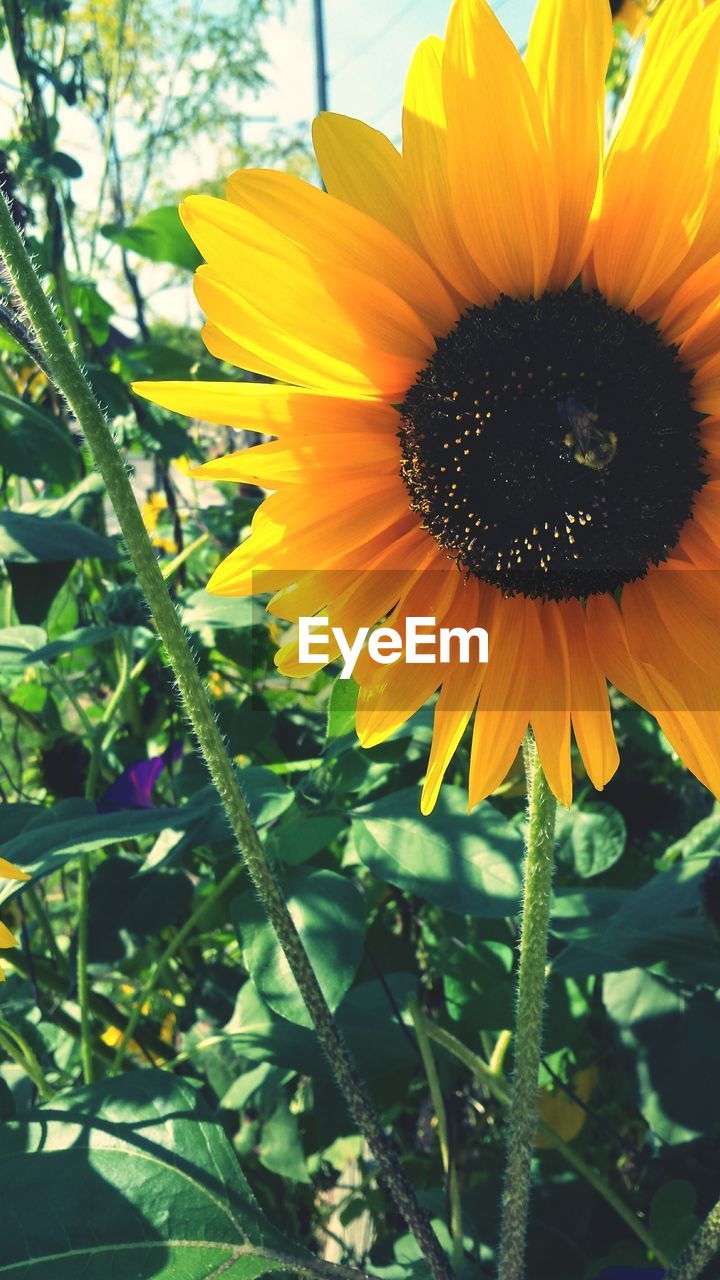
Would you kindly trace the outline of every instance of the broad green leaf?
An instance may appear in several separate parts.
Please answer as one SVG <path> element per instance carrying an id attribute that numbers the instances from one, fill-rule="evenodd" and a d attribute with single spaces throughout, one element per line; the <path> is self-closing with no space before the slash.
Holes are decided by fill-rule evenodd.
<path id="1" fill-rule="evenodd" d="M 216 596 L 204 590 L 198 590 L 191 594 L 186 602 L 182 615 L 182 620 L 185 627 L 192 632 L 199 632 L 205 628 L 214 629 L 238 629 L 250 627 L 262 622 L 265 618 L 265 613 L 261 605 L 252 598 L 237 598 Z"/>
<path id="2" fill-rule="evenodd" d="M 331 844 L 347 826 L 344 814 L 310 814 L 297 810 L 288 819 L 274 829 L 271 837 L 273 854 L 281 861 L 290 865 L 300 865 Z"/>
<path id="3" fill-rule="evenodd" d="M 696 1211 L 698 1198 L 696 1190 L 690 1182 L 678 1179 L 673 1179 L 662 1186 L 654 1195 L 650 1209 L 649 1222 L 649 1230 L 656 1245 L 672 1258 L 676 1258 L 692 1237 L 700 1224 Z"/>
<path id="4" fill-rule="evenodd" d="M 352 881 L 332 871 L 320 870 L 301 870 L 288 876 L 287 906 L 305 946 L 331 1010 L 336 1009 L 351 985 L 360 962 L 365 931 L 365 909 L 363 899 Z M 233 920 L 240 939 L 244 963 L 258 992 L 271 1008 L 285 1018 L 308 1028 L 312 1023 L 284 953 L 254 891 L 250 890 L 238 896 L 232 904 Z"/>
<path id="5" fill-rule="evenodd" d="M 714 860 L 714 854 L 698 854 L 657 873 L 645 884 L 634 890 L 609 890 L 559 891 L 556 895 L 551 926 L 553 933 L 570 945 L 553 960 L 555 972 L 574 977 L 646 966 L 661 967 L 667 974 L 692 982 L 716 983 L 720 956 L 720 947 L 710 926 L 702 915 L 700 893 L 703 876 Z"/>
<path id="6" fill-rule="evenodd" d="M 382 1080 L 401 1072 L 416 1072 L 418 1067 L 417 1050 L 411 1034 L 397 1020 L 396 1009 L 404 1009 L 410 992 L 417 986 L 416 976 L 408 974 L 388 974 L 383 983 L 376 981 L 363 983 L 351 989 L 337 1011 L 337 1021 L 364 1075 L 371 1080 Z M 224 1029 L 248 1064 L 265 1063 L 284 1069 L 309 1075 L 324 1085 L 331 1085 L 330 1069 L 314 1032 L 275 1014 L 260 997 L 252 982 L 247 982 L 240 991 L 232 1017 Z"/>
<path id="7" fill-rule="evenodd" d="M 22 504 L 19 512 L 49 518 L 60 517 L 72 514 L 72 518 L 82 524 L 101 504 L 105 489 L 102 478 L 97 472 L 91 472 L 72 488 L 57 497 L 47 498 L 34 498 Z"/>
<path id="8" fill-rule="evenodd" d="M 582 809 L 560 809 L 558 813 L 557 830 L 557 854 L 560 860 L 571 864 L 579 876 L 585 879 L 601 874 L 612 866 L 622 855 L 626 842 L 626 827 L 622 815 L 611 806 L 603 803 L 594 803 Z"/>
<path id="9" fill-rule="evenodd" d="M 9 415 L 9 421 L 0 428 L 0 467 L 17 475 L 33 478 L 39 478 L 67 486 L 76 479 L 80 469 L 80 453 L 69 434 L 49 413 L 35 405 L 22 401 L 6 392 L 0 391 L 0 410 Z"/>
<path id="10" fill-rule="evenodd" d="M 103 236 L 127 250 L 131 250 L 154 262 L 167 263 L 193 271 L 201 264 L 201 257 L 181 223 L 177 209 L 175 205 L 162 207 L 151 211 L 131 227 L 109 224 L 101 228 Z"/>
<path id="11" fill-rule="evenodd" d="M 353 811 L 353 836 L 355 849 L 363 864 L 382 880 L 443 908 L 464 915 L 494 917 L 513 915 L 518 905 L 523 848 L 522 835 L 487 801 L 468 814 L 466 790 L 448 785 L 442 789 L 436 809 L 428 818 L 420 815 L 419 794 L 415 789 L 400 791 Z"/>
<path id="12" fill-rule="evenodd" d="M 107 626 L 85 626 L 73 630 L 57 640 L 42 645 L 31 656 L 31 661 L 50 663 L 57 658 L 80 649 L 91 648 L 104 644 L 118 635 L 118 628 Z"/>
<path id="13" fill-rule="evenodd" d="M 164 863 L 177 862 L 188 849 L 203 845 L 211 845 L 233 839 L 224 811 L 220 805 L 213 787 L 209 785 L 192 797 L 194 813 L 187 822 L 178 827 L 173 820 L 165 824 L 164 831 L 185 832 L 174 843 L 168 833 L 149 856 L 145 865 L 148 869 Z M 279 778 L 266 768 L 250 766 L 237 771 L 237 777 L 254 823 L 259 829 L 268 826 L 293 806 L 295 799 L 294 792 Z"/>
<path id="14" fill-rule="evenodd" d="M 47 518 L 15 511 L 0 511 L 0 558 L 10 562 L 31 564 L 94 558 L 108 560 L 117 559 L 118 551 L 115 544 L 75 521 L 55 517 Z"/>
<path id="15" fill-rule="evenodd" d="M 232 837 L 224 814 L 213 788 L 207 787 L 182 806 L 104 813 L 98 813 L 93 806 L 83 800 L 72 800 L 56 803 L 54 807 L 26 806 L 33 811 L 22 831 L 5 839 L 0 805 L 0 855 L 30 873 L 35 880 L 56 870 L 70 858 L 84 852 L 167 830 L 186 832 L 190 845 L 219 843 Z M 294 795 L 281 781 L 264 769 L 248 769 L 237 772 L 257 826 L 267 825 L 293 803 Z M 0 904 L 24 886 L 16 882 L 0 883 Z M 173 846 L 173 856 L 179 857 L 179 846 Z"/>
<path id="16" fill-rule="evenodd" d="M 237 1078 L 223 1096 L 220 1104 L 223 1109 L 242 1111 L 256 1092 L 270 1079 L 282 1081 L 283 1077 L 282 1072 L 266 1063 L 262 1063 L 256 1067 L 244 1073 Z"/>
<path id="17" fill-rule="evenodd" d="M 686 1142 L 707 1134 L 720 1122 L 720 1093 L 717 1087 L 717 1063 L 720 1059 L 720 993 L 703 989 L 691 995 L 683 987 L 639 968 L 606 976 L 603 983 L 603 998 L 607 1012 L 618 1028 L 622 1042 L 631 1052 L 635 1067 L 639 1105 L 648 1125 L 665 1142 L 673 1144 Z"/>
<path id="18" fill-rule="evenodd" d="M 273 1113 L 263 1125 L 259 1153 L 260 1162 L 267 1169 L 293 1181 L 309 1183 L 310 1177 L 300 1135 L 297 1116 L 291 1112 L 286 1098 L 281 1096 Z"/>
<path id="19" fill-rule="evenodd" d="M 39 648 L 45 645 L 47 639 L 46 632 L 41 628 L 34 626 L 14 626 L 0 629 L 0 671 L 4 673 L 21 671 L 24 666 L 33 661 L 34 655 Z"/>
<path id="20" fill-rule="evenodd" d="M 250 1280 L 284 1268 L 276 1254 L 304 1265 L 303 1250 L 290 1244 L 264 1219 L 223 1131 L 205 1107 L 196 1088 L 164 1072 L 143 1069 L 52 1100 L 23 1120 L 4 1124 L 0 1130 L 0 1196 L 8 1227 L 3 1233 L 0 1267 L 1 1280 L 118 1280 L 205 1280 L 221 1272 L 229 1280 Z"/>

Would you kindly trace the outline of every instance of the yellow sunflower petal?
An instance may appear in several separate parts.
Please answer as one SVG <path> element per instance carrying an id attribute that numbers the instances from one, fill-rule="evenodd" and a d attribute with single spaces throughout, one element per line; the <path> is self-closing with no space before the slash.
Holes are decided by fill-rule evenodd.
<path id="1" fill-rule="evenodd" d="M 561 608 L 562 621 L 567 635 L 568 649 L 570 656 L 570 687 L 573 731 L 588 775 L 595 787 L 600 791 L 618 769 L 619 755 L 613 729 L 606 681 L 596 663 L 588 635 L 585 611 L 579 601 L 568 601 Z"/>
<path id="2" fill-rule="evenodd" d="M 469 775 L 469 803 L 470 809 L 491 794 L 504 780 L 517 755 L 529 722 L 536 672 L 535 660 L 540 643 L 536 612 L 524 599 L 515 597 L 501 601 L 493 620 L 488 667 L 481 691 L 474 722 Z"/>
<path id="3" fill-rule="evenodd" d="M 358 329 L 340 299 L 332 301 L 316 280 L 310 288 L 310 296 L 301 306 L 302 290 L 293 298 L 297 277 L 284 295 L 280 292 L 265 295 L 263 311 L 251 304 L 226 277 L 206 266 L 196 272 L 194 286 L 199 305 L 227 337 L 257 354 L 261 360 L 275 363 L 282 371 L 284 380 L 338 391 L 372 395 L 385 394 L 396 399 L 413 383 L 429 352 L 430 335 L 424 351 L 422 339 L 413 337 L 393 325 L 392 294 L 375 309 L 370 304 Z M 303 318 L 302 329 L 287 322 L 288 307 Z M 353 306 L 364 306 L 359 297 Z"/>
<path id="4" fill-rule="evenodd" d="M 441 669 L 435 664 L 413 665 L 406 662 L 404 653 L 392 666 L 376 667 L 365 653 L 358 662 L 355 677 L 360 687 L 356 717 L 356 727 L 359 740 L 366 747 L 377 745 L 406 722 L 434 693 L 442 677 Z M 442 625 L 463 580 L 454 568 L 449 571 L 431 569 L 416 580 L 388 619 L 388 625 L 403 633 L 407 617 L 434 617 L 438 626 Z"/>
<path id="5" fill-rule="evenodd" d="M 338 598 L 358 581 L 359 573 L 358 568 L 342 568 L 334 564 L 305 575 L 290 586 L 279 590 L 268 603 L 267 610 L 275 616 L 296 624 L 300 617 L 324 614 L 327 601 Z M 370 565 L 381 555 L 386 555 L 385 569 L 397 569 L 414 570 L 430 561 L 436 548 L 426 531 L 419 527 L 414 513 L 407 512 L 401 519 L 363 545 L 363 559 L 365 566 Z"/>
<path id="6" fill-rule="evenodd" d="M 612 147 L 606 167 L 603 204 L 593 244 L 593 273 L 598 285 L 612 304 L 636 309 L 654 293 L 684 258 L 701 224 L 707 201 L 709 184 L 717 156 L 720 125 L 720 77 L 716 74 L 720 52 L 720 8 L 715 6 L 700 15 L 652 61 L 652 66 L 634 95 Z"/>
<path id="7" fill-rule="evenodd" d="M 331 492 L 313 494 L 313 516 L 308 519 L 308 493 L 300 487 L 277 493 L 265 501 L 255 517 L 251 536 L 218 566 L 207 585 L 209 591 L 225 595 L 251 594 L 260 590 L 258 578 L 267 582 L 274 571 L 292 570 L 297 576 L 337 560 L 340 555 L 357 551 L 357 566 L 362 569 L 362 548 L 372 536 L 393 525 L 407 510 L 406 493 L 399 476 L 379 476 L 371 484 L 333 486 Z"/>
<path id="8" fill-rule="evenodd" d="M 231 339 L 209 320 L 203 326 L 201 330 L 202 341 L 210 354 L 223 361 L 239 369 L 248 371 L 254 374 L 282 381 L 286 378 L 285 368 L 258 355 L 257 351 L 243 346 Z M 351 391 L 345 393 L 351 395 Z"/>
<path id="9" fill-rule="evenodd" d="M 367 569 L 333 595 L 332 589 L 333 574 L 329 575 L 328 594 L 321 607 L 323 617 L 327 617 L 328 644 L 323 651 L 329 653 L 328 661 L 333 661 L 340 656 L 340 647 L 332 633 L 331 628 L 339 628 L 346 637 L 351 638 L 363 627 L 374 627 L 401 599 L 422 569 L 423 554 L 428 555 L 427 544 L 419 535 L 423 532 L 415 527 L 399 538 L 395 537 L 375 555 L 367 560 Z M 293 633 L 275 656 L 275 662 L 282 674 L 293 676 L 307 676 L 324 667 L 326 662 L 304 663 L 299 662 L 299 637 Z M 409 552 L 409 561 L 403 565 L 403 561 Z"/>
<path id="10" fill-rule="evenodd" d="M 395 436 L 399 423 L 397 412 L 391 405 L 363 398 L 343 398 L 331 393 L 281 385 L 227 382 L 146 382 L 132 384 L 135 393 L 165 408 L 207 422 L 256 431 L 278 437 L 330 436 L 339 441 L 345 431 L 353 435 L 361 433 Z"/>
<path id="11" fill-rule="evenodd" d="M 648 710 L 648 691 L 643 680 L 642 671 L 638 669 L 630 652 L 623 616 L 619 607 L 612 597 L 604 595 L 594 595 L 588 598 L 586 606 L 586 622 L 591 650 L 597 655 L 607 679 L 619 690 L 633 701 Z"/>
<path id="12" fill-rule="evenodd" d="M 534 605 L 537 612 L 542 645 L 538 683 L 531 720 L 539 755 L 548 784 L 559 801 L 568 808 L 572 802 L 571 736 L 570 727 L 570 659 L 567 636 L 558 606 L 555 602 Z"/>
<path id="13" fill-rule="evenodd" d="M 429 37 L 418 46 L 410 66 L 406 83 L 403 107 L 403 155 L 406 171 L 406 181 L 418 234 L 428 257 L 465 299 L 476 304 L 492 302 L 497 291 L 479 269 L 466 249 L 455 219 L 448 176 L 448 137 L 442 86 L 443 42 L 437 37 Z"/>
<path id="14" fill-rule="evenodd" d="M 209 317 L 227 336 L 280 365 L 292 351 L 297 374 L 299 356 L 305 364 L 303 377 L 326 366 L 320 384 L 342 380 L 358 387 L 388 375 L 383 371 L 403 366 L 402 381 L 392 390 L 404 390 L 433 348 L 432 334 L 413 309 L 387 287 L 344 264 L 314 261 L 289 239 L 266 225 L 262 220 L 227 201 L 197 195 L 180 206 L 183 223 L 208 263 L 195 274 L 196 295 Z M 302 317 L 302 340 L 297 335 L 297 318 Z"/>
<path id="15" fill-rule="evenodd" d="M 342 437 L 342 441 L 320 444 L 316 441 L 283 441 L 253 446 L 189 469 L 188 475 L 203 479 L 254 483 L 272 490 L 287 484 L 338 483 L 369 470 L 374 473 L 398 471 L 399 453 L 397 441 L 382 435 L 346 433 Z"/>
<path id="16" fill-rule="evenodd" d="M 0 920 L 0 948 L 5 949 L 13 948 L 18 946 L 17 940 L 11 931 Z"/>
<path id="17" fill-rule="evenodd" d="M 720 252 L 684 279 L 665 307 L 659 321 L 664 340 L 669 343 L 679 342 L 698 321 L 703 313 L 720 295 Z"/>
<path id="18" fill-rule="evenodd" d="M 605 115 L 605 77 L 612 47 L 612 23 L 609 5 L 603 0 L 539 0 L 532 24 L 524 62 L 539 99 L 554 162 L 560 215 L 557 253 L 549 280 L 549 287 L 559 289 L 567 287 L 577 275 L 587 254 L 590 235 L 589 221 L 602 176 Z"/>
<path id="19" fill-rule="evenodd" d="M 540 293 L 547 287 L 558 244 L 558 205 L 551 158 L 538 100 L 518 51 L 498 21 L 486 0 L 456 0 L 449 20 L 443 69 L 444 95 L 448 124 L 448 159 L 450 183 L 458 225 L 466 245 L 481 271 L 502 291 L 520 297 Z"/>
<path id="20" fill-rule="evenodd" d="M 289 174 L 275 171 L 250 169 L 237 172 L 228 181 L 227 192 L 229 200 L 250 212 L 304 250 L 314 259 L 350 268 L 382 283 L 407 302 L 424 320 L 433 333 L 445 334 L 457 320 L 457 308 L 438 276 L 423 257 L 381 223 L 343 201 Z"/>
<path id="21" fill-rule="evenodd" d="M 314 149 L 325 186 L 329 192 L 383 224 L 408 244 L 420 249 L 420 243 L 409 204 L 402 157 L 386 136 L 357 119 L 325 111 L 314 120 L 312 133 Z"/>
<path id="22" fill-rule="evenodd" d="M 22 870 L 4 858 L 0 858 L 0 878 L 23 881 L 29 880 L 31 877 L 28 873 Z"/>
<path id="23" fill-rule="evenodd" d="M 688 251 L 679 264 L 642 307 L 640 312 L 650 320 L 657 320 L 671 301 L 676 292 L 680 289 L 691 274 L 699 270 L 706 263 L 717 254 L 720 243 L 720 165 L 716 163 L 711 179 L 706 206 L 699 229 Z"/>
<path id="24" fill-rule="evenodd" d="M 444 674 L 442 687 L 435 709 L 433 726 L 432 745 L 421 797 L 421 811 L 427 815 L 434 809 L 445 774 L 473 713 L 486 672 L 486 666 L 475 662 L 457 664 Z M 480 585 L 476 579 L 469 579 L 463 590 L 459 592 L 453 609 L 444 622 L 445 627 L 470 629 L 481 626 L 490 633 L 492 629 L 492 615 L 498 600 L 498 593 L 491 588 Z"/>

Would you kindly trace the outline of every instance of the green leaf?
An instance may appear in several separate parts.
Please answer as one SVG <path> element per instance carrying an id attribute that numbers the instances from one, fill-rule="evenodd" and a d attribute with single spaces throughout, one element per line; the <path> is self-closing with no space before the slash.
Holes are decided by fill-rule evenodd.
<path id="1" fill-rule="evenodd" d="M 320 870 L 301 870 L 288 876 L 287 905 L 305 946 L 331 1010 L 337 1008 L 351 985 L 360 963 L 365 929 L 365 911 L 363 899 L 352 881 L 332 871 Z M 232 916 L 241 944 L 244 963 L 258 992 L 274 1011 L 300 1026 L 309 1027 L 312 1023 L 284 953 L 254 891 L 247 891 L 236 898 L 232 905 Z"/>
<path id="2" fill-rule="evenodd" d="M 106 626 L 85 626 L 71 631 L 59 639 L 42 645 L 27 660 L 33 663 L 38 662 L 51 663 L 57 658 L 82 649 L 87 649 L 102 645 L 111 640 L 118 634 L 118 628 Z"/>
<path id="3" fill-rule="evenodd" d="M 154 262 L 168 263 L 193 272 L 201 263 L 201 257 L 181 223 L 176 206 L 163 206 L 146 214 L 140 221 L 131 227 L 109 224 L 102 227 L 102 234 L 109 240 Z"/>
<path id="4" fill-rule="evenodd" d="M 14 827 L 9 838 L 4 834 L 4 810 L 16 806 L 0 806 L 0 855 L 31 873 L 35 880 L 56 870 L 70 858 L 84 852 L 167 830 L 188 832 L 188 844 L 213 844 L 232 838 L 225 816 L 213 788 L 201 789 L 186 805 L 144 810 L 98 813 L 92 805 L 82 800 L 69 800 L 55 804 L 52 808 L 26 805 L 27 821 L 19 833 Z M 273 775 L 262 769 L 239 770 L 238 776 L 251 808 L 256 825 L 265 826 L 293 803 L 295 795 Z M 0 903 L 23 889 L 22 882 L 5 882 L 0 884 Z M 174 857 L 178 857 L 178 845 L 173 848 Z"/>
<path id="5" fill-rule="evenodd" d="M 275 1110 L 263 1126 L 259 1154 L 261 1164 L 269 1170 L 294 1181 L 310 1183 L 310 1177 L 300 1135 L 297 1116 L 290 1111 L 287 1100 L 281 1097 Z"/>
<path id="6" fill-rule="evenodd" d="M 300 865 L 328 846 L 345 830 L 346 825 L 345 814 L 307 814 L 297 809 L 288 820 L 279 825 L 274 829 L 271 837 L 273 853 L 278 860 L 290 865 Z"/>
<path id="7" fill-rule="evenodd" d="M 690 1182 L 678 1179 L 673 1179 L 662 1186 L 654 1195 L 650 1209 L 649 1224 L 650 1233 L 656 1245 L 672 1258 L 677 1257 L 692 1237 L 700 1224 L 696 1211 L 697 1205 L 697 1192 Z"/>
<path id="8" fill-rule="evenodd" d="M 35 654 L 40 647 L 45 645 L 47 638 L 46 632 L 42 628 L 35 626 L 14 626 L 0 629 L 0 670 L 3 674 L 20 671 L 29 663 L 33 662 Z"/>
<path id="9" fill-rule="evenodd" d="M 523 837 L 491 804 L 485 802 L 468 815 L 466 790 L 448 785 L 442 789 L 436 810 L 425 818 L 419 811 L 419 791 L 412 789 L 397 792 L 353 813 L 353 835 L 355 850 L 362 863 L 382 880 L 443 908 L 462 915 L 500 917 L 514 914 L 520 894 L 520 874 L 523 855 Z"/>
<path id="10" fill-rule="evenodd" d="M 559 809 L 557 824 L 557 853 L 560 860 L 570 863 L 580 877 L 586 879 L 599 875 L 611 867 L 622 855 L 626 842 L 626 827 L 622 815 L 611 806 L 603 803 L 593 803 L 582 809 Z"/>
<path id="11" fill-rule="evenodd" d="M 383 982 L 373 981 L 360 984 L 350 990 L 337 1012 L 337 1021 L 364 1075 L 371 1080 L 383 1080 L 399 1072 L 416 1071 L 418 1067 L 417 1049 L 410 1033 L 398 1022 L 395 1010 L 404 1008 L 410 992 L 417 987 L 417 979 L 413 974 L 388 974 Z M 327 1061 L 314 1033 L 307 1028 L 277 1016 L 260 997 L 252 982 L 247 982 L 240 991 L 232 1018 L 224 1028 L 224 1033 L 232 1038 L 239 1052 L 248 1064 L 265 1063 L 296 1073 L 301 1072 L 329 1085 L 332 1079 Z"/>
<path id="12" fill-rule="evenodd" d="M 202 1280 L 221 1271 L 228 1280 L 250 1280 L 287 1267 L 288 1255 L 295 1255 L 299 1266 L 304 1265 L 303 1250 L 292 1246 L 264 1219 L 223 1131 L 205 1107 L 195 1087 L 164 1072 L 143 1069 L 54 1100 L 22 1121 L 5 1123 L 0 1131 L 0 1198 L 12 1229 L 3 1233 L 0 1278 L 24 1280 L 128 1280 L 132 1277 L 153 1277 L 157 1280 Z M 52 1188 L 52 1209 L 46 1202 Z"/>
<path id="13" fill-rule="evenodd" d="M 0 408 L 9 412 L 10 421 L 0 429 L 0 467 L 17 475 L 32 478 L 41 478 L 67 487 L 76 479 L 80 466 L 80 453 L 69 434 L 52 415 L 39 407 L 0 390 Z"/>
<path id="14" fill-rule="evenodd" d="M 703 989 L 690 997 L 687 991 L 663 978 L 638 968 L 606 976 L 603 983 L 603 998 L 608 1014 L 618 1027 L 622 1042 L 632 1053 L 635 1066 L 640 1109 L 650 1127 L 663 1141 L 673 1144 L 686 1142 L 710 1132 L 720 1121 L 720 1093 L 717 1088 L 717 1063 L 720 1058 L 720 993 Z"/>
<path id="15" fill-rule="evenodd" d="M 1 511 L 0 516 L 0 558 L 9 562 L 32 564 L 95 558 L 106 560 L 116 559 L 119 554 L 114 543 L 76 522 L 58 517 L 44 518 L 39 516 L 13 511 Z"/>
<path id="16" fill-rule="evenodd" d="M 59 151 L 55 151 L 50 158 L 49 165 L 60 173 L 65 177 L 71 179 L 76 179 L 82 176 L 83 170 L 80 164 L 72 157 L 66 153 Z"/>
<path id="17" fill-rule="evenodd" d="M 355 727 L 355 717 L 359 688 L 352 678 L 344 680 L 338 677 L 333 684 L 328 708 L 327 731 L 326 735 L 328 740 L 342 737 L 352 732 Z"/>
<path id="18" fill-rule="evenodd" d="M 660 872 L 636 890 L 611 890 L 559 891 L 556 896 L 551 927 L 554 934 L 572 944 L 553 961 L 553 970 L 566 976 L 580 976 L 646 966 L 662 967 L 667 974 L 691 982 L 715 983 L 720 962 L 720 945 L 712 929 L 702 914 L 700 893 L 702 881 L 716 854 L 697 855 Z"/>
<path id="19" fill-rule="evenodd" d="M 34 563 L 10 562 L 7 566 L 7 572 L 12 588 L 13 605 L 20 624 L 40 626 L 46 622 L 54 601 L 70 575 L 73 565 L 71 561 L 55 561 L 50 563 Z"/>
<path id="20" fill-rule="evenodd" d="M 262 607 L 253 598 L 237 598 L 216 596 L 204 590 L 197 590 L 189 596 L 182 614 L 182 620 L 185 627 L 196 634 L 205 628 L 216 630 L 229 628 L 234 630 L 253 626 L 263 622 L 266 616 Z"/>

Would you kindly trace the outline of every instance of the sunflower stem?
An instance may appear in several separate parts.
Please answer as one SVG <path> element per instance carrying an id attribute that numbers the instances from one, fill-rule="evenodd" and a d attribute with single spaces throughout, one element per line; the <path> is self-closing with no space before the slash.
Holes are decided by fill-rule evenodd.
<path id="1" fill-rule="evenodd" d="M 33 330 L 45 353 L 53 381 L 68 403 L 84 433 L 102 476 L 182 698 L 183 704 L 249 874 L 280 943 L 347 1105 L 377 1162 L 381 1178 L 426 1259 L 433 1280 L 452 1280 L 452 1271 L 431 1224 L 401 1166 L 396 1146 L 382 1125 L 354 1061 L 335 1022 L 252 821 L 193 656 L 146 531 L 122 459 L 102 411 L 48 299 L 3 197 L 0 201 L 0 253 Z"/>
<path id="2" fill-rule="evenodd" d="M 667 1272 L 667 1280 L 694 1280 L 703 1275 L 705 1269 L 720 1250 L 720 1199 L 714 1206 L 705 1220 L 682 1253 Z"/>
<path id="3" fill-rule="evenodd" d="M 545 778 L 534 737 L 529 731 L 524 744 L 528 802 L 527 843 L 524 872 L 519 974 L 514 1043 L 514 1068 L 502 1203 L 498 1280 L 523 1280 L 532 1164 L 538 1120 L 538 1079 L 541 1051 L 548 931 L 550 908 L 556 809 L 556 801 Z"/>

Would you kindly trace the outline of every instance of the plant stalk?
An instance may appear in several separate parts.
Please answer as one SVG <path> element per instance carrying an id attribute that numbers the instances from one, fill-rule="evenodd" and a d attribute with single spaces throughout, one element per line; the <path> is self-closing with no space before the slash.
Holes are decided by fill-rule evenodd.
<path id="1" fill-rule="evenodd" d="M 522 924 L 514 1051 L 514 1066 L 502 1204 L 498 1280 L 524 1280 L 526 1243 L 532 1165 L 538 1120 L 538 1078 L 541 1055 L 548 931 L 550 911 L 556 802 L 545 777 L 534 738 L 530 731 L 525 739 L 524 750 L 528 800 L 527 844 L 523 880 Z"/>
<path id="2" fill-rule="evenodd" d="M 720 1199 L 714 1206 L 705 1220 L 684 1250 L 667 1272 L 667 1280 L 696 1280 L 703 1275 L 707 1266 L 720 1251 Z"/>
<path id="3" fill-rule="evenodd" d="M 54 382 L 67 401 L 85 435 L 101 474 L 179 688 L 186 712 L 251 878 L 291 969 L 339 1087 L 358 1126 L 377 1161 L 379 1174 L 423 1253 L 433 1280 L 451 1280 L 452 1270 L 429 1220 L 402 1168 L 394 1142 L 384 1130 L 365 1085 L 333 1017 L 250 816 L 188 642 L 162 576 L 131 487 L 124 464 L 99 405 L 47 298 L 4 199 L 0 200 L 0 252 L 31 326 L 44 349 Z"/>
<path id="4" fill-rule="evenodd" d="M 655 1243 L 643 1221 L 637 1217 L 608 1183 L 544 1120 L 538 1119 L 538 1130 L 564 1158 L 569 1165 L 592 1186 L 625 1223 L 653 1256 L 664 1266 L 669 1266 L 669 1259 Z M 507 1080 L 499 1069 L 495 1070 L 456 1037 L 431 1021 L 426 1019 L 425 1028 L 428 1038 L 444 1048 L 461 1062 L 480 1080 L 492 1096 L 505 1107 L 510 1107 L 511 1095 Z"/>

